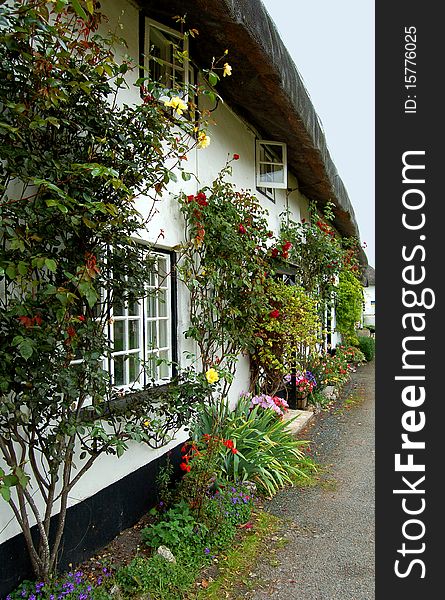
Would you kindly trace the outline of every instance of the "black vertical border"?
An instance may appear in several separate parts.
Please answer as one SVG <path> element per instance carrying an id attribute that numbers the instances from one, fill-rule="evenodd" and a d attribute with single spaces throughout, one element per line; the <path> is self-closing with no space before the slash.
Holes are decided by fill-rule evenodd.
<path id="1" fill-rule="evenodd" d="M 440 3 L 409 1 L 392 3 L 376 0 L 376 217 L 377 227 L 376 386 L 376 599 L 400 598 L 404 600 L 442 597 L 442 560 L 445 531 L 443 513 L 444 506 L 443 471 L 445 411 L 444 382 L 445 367 L 443 307 L 443 245 L 445 234 L 442 224 L 444 197 L 442 179 L 445 137 L 443 100 L 440 88 L 443 77 L 443 21 L 439 15 Z M 425 463 L 425 472 L 400 473 L 395 471 L 395 455 L 401 453 L 405 463 L 408 451 L 402 449 L 402 416 L 409 408 L 402 403 L 401 392 L 409 382 L 395 381 L 395 376 L 425 374 L 425 403 L 415 410 L 425 412 L 426 425 L 420 432 L 408 434 L 411 439 L 425 442 L 425 450 L 413 451 L 415 463 Z M 425 165 L 425 184 L 420 186 L 426 195 L 425 212 L 426 223 L 422 231 L 408 231 L 402 224 L 402 197 L 407 188 L 402 182 L 402 154 L 408 151 L 425 151 L 425 156 L 412 161 Z M 424 313 L 426 325 L 424 331 L 416 334 L 426 339 L 415 348 L 425 350 L 425 356 L 417 356 L 417 363 L 425 365 L 425 370 L 402 371 L 402 339 L 413 334 L 409 326 L 405 331 L 402 322 L 403 315 L 410 312 Z M 405 28 L 416 27 L 416 88 L 405 88 Z M 436 302 L 434 308 L 404 308 L 402 301 L 402 290 L 404 286 L 410 289 L 432 288 Z M 405 539 L 403 532 L 404 524 L 410 519 L 419 519 L 425 524 L 425 534 L 418 540 Z M 406 286 L 402 274 L 404 267 L 415 264 L 416 278 L 422 265 L 425 269 L 425 282 L 416 286 Z M 416 488 L 425 490 L 424 494 L 394 494 L 393 490 L 406 489 L 402 475 L 414 483 L 424 475 L 426 479 Z M 425 248 L 425 261 L 421 260 L 422 251 L 418 250 L 410 262 L 402 258 L 402 247 L 406 246 L 408 255 L 417 243 Z M 408 99 L 416 99 L 416 113 L 406 113 L 403 106 Z M 405 533 L 415 536 L 422 530 L 419 524 L 405 525 Z M 406 509 L 419 510 L 425 499 L 425 509 L 418 515 L 407 515 L 403 508 L 403 497 Z M 406 577 L 398 577 L 395 572 L 395 560 L 400 560 L 399 569 Z M 418 558 L 425 566 L 425 578 L 420 563 L 413 563 Z"/>

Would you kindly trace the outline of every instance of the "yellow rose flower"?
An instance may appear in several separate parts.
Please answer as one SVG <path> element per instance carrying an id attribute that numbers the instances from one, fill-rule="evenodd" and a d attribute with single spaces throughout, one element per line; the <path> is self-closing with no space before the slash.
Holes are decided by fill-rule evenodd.
<path id="1" fill-rule="evenodd" d="M 227 76 L 231 76 L 232 72 L 232 66 L 227 63 L 225 63 L 223 67 L 223 77 Z"/>
<path id="2" fill-rule="evenodd" d="M 165 100 L 164 102 L 164 106 L 173 108 L 174 112 L 179 116 L 182 115 L 183 111 L 187 109 L 187 105 L 182 99 L 177 96 L 175 96 L 169 100 Z"/>
<path id="3" fill-rule="evenodd" d="M 197 147 L 203 149 L 209 146 L 210 142 L 210 137 L 203 131 L 198 134 L 197 138 L 198 142 Z"/>
<path id="4" fill-rule="evenodd" d="M 219 375 L 215 368 L 211 368 L 206 371 L 205 375 L 208 383 L 210 384 L 214 384 L 215 383 L 219 380 Z"/>
<path id="5" fill-rule="evenodd" d="M 146 420 L 143 422 L 143 426 L 145 427 L 149 427 L 151 423 L 150 420 Z"/>

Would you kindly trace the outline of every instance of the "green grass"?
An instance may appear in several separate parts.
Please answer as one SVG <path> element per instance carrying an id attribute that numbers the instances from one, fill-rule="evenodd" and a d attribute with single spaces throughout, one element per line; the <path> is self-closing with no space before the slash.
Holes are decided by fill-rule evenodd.
<path id="1" fill-rule="evenodd" d="M 243 585 L 247 590 L 259 581 L 250 577 L 251 568 L 265 548 L 269 548 L 270 543 L 269 539 L 278 529 L 281 522 L 279 518 L 266 512 L 260 512 L 256 518 L 253 528 L 242 538 L 240 542 L 219 558 L 219 570 L 217 578 L 205 589 L 200 590 L 194 598 L 198 600 L 219 600 L 230 596 Z"/>
<path id="2" fill-rule="evenodd" d="M 319 464 L 310 456 L 306 456 L 299 462 L 299 468 L 302 474 L 297 474 L 292 478 L 292 482 L 294 486 L 306 488 L 307 487 L 313 487 L 317 485 L 319 481 L 320 477 L 320 473 L 323 471 L 323 467 Z"/>
<path id="3" fill-rule="evenodd" d="M 336 415 L 341 415 L 345 413 L 345 411 L 352 409 L 355 406 L 361 403 L 364 399 L 363 395 L 356 393 L 345 399 L 341 406 L 333 413 Z"/>

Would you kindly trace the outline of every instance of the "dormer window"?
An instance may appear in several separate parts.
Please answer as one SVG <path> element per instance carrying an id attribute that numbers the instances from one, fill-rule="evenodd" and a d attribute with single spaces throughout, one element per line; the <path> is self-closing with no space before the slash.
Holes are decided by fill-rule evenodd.
<path id="1" fill-rule="evenodd" d="M 285 143 L 272 141 L 256 140 L 256 185 L 258 188 L 287 189 L 287 149 Z"/>
<path id="2" fill-rule="evenodd" d="M 145 24 L 145 60 L 151 79 L 166 89 L 181 92 L 181 96 L 187 96 L 187 86 L 193 82 L 193 71 L 190 66 L 188 56 L 188 38 L 180 33 L 168 27 L 153 21 L 147 18 Z"/>

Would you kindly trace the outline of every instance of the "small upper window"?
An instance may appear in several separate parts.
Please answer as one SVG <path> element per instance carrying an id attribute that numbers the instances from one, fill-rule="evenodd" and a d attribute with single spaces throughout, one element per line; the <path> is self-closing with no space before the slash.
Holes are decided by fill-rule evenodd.
<path id="1" fill-rule="evenodd" d="M 152 79 L 160 84 L 164 88 L 181 92 L 187 95 L 187 86 L 193 83 L 193 71 L 189 63 L 188 56 L 188 41 L 187 37 L 174 30 L 146 18 L 145 35 L 145 49 L 146 65 Z"/>
<path id="2" fill-rule="evenodd" d="M 285 143 L 271 141 L 257 140 L 256 145 L 256 186 L 259 188 L 272 188 L 287 189 L 287 151 Z"/>

